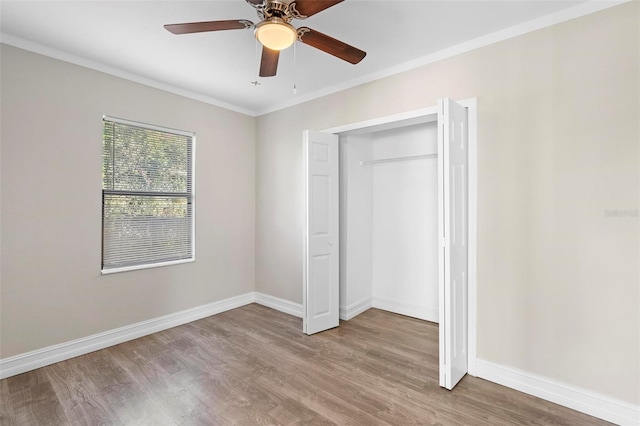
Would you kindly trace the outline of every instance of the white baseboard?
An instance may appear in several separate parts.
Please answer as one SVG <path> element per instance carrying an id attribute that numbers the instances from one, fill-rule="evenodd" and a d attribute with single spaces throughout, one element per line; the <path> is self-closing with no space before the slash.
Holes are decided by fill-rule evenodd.
<path id="1" fill-rule="evenodd" d="M 64 343 L 48 347 L 0 360 L 0 380 L 9 377 L 144 336 L 246 305 L 254 302 L 297 317 L 302 317 L 302 305 L 265 294 L 253 292 L 167 315 Z M 484 360 L 476 359 L 476 376 L 482 378 L 619 425 L 628 426 L 640 425 L 640 407 L 599 394 L 562 383 L 524 371 L 495 364 Z M 342 309 L 340 315 L 350 319 L 369 308 L 373 307 L 430 321 L 438 321 L 437 311 L 431 313 L 423 307 L 391 301 L 387 299 L 374 298 L 363 300 Z"/>
<path id="2" fill-rule="evenodd" d="M 255 292 L 255 297 L 254 302 L 261 305 L 274 309 L 287 314 L 302 318 L 303 314 L 303 308 L 302 304 L 295 303 L 287 300 L 264 294 L 263 293 Z"/>
<path id="3" fill-rule="evenodd" d="M 372 307 L 403 315 L 437 323 L 439 322 L 439 317 L 437 309 L 430 308 L 423 306 L 377 297 L 372 297 Z"/>
<path id="4" fill-rule="evenodd" d="M 625 426 L 634 426 L 640 425 L 640 407 L 623 401 L 616 400 L 610 397 L 562 383 L 524 371 L 495 364 L 481 359 L 476 359 L 476 372 L 478 377 L 503 385 L 508 387 L 584 413 L 610 422 Z"/>
<path id="5" fill-rule="evenodd" d="M 4 359 L 0 359 L 0 379 L 6 378 L 55 363 L 154 333 L 249 304 L 255 301 L 256 295 L 253 292 L 159 317 L 67 342 L 47 347 Z"/>
<path id="6" fill-rule="evenodd" d="M 339 313 L 339 318 L 346 321 L 351 319 L 367 310 L 372 307 L 372 298 L 366 298 L 347 306 L 340 306 Z"/>

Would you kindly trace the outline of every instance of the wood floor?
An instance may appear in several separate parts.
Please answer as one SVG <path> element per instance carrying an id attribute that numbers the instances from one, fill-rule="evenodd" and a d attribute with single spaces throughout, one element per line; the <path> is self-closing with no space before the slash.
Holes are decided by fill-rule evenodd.
<path id="1" fill-rule="evenodd" d="M 468 375 L 452 392 L 438 387 L 438 329 L 436 324 L 372 309 L 332 330 L 312 336 L 303 335 L 301 320 L 259 305 L 254 304 L 0 381 L 0 424 L 5 425 L 310 425 L 318 424 L 359 425 L 389 424 L 394 425 L 602 425 L 607 423 L 571 410 Z"/>

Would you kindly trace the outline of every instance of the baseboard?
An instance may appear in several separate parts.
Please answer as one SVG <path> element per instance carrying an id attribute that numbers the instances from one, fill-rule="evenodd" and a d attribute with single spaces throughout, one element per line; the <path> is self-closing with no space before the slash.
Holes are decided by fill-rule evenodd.
<path id="1" fill-rule="evenodd" d="M 302 318 L 303 314 L 303 308 L 302 304 L 291 302 L 287 300 L 268 295 L 262 293 L 256 292 L 255 295 L 254 302 L 261 305 L 274 309 L 287 314 Z"/>
<path id="2" fill-rule="evenodd" d="M 640 425 L 640 407 L 599 394 L 520 370 L 495 364 L 484 360 L 476 359 L 476 372 L 478 377 L 494 382 L 575 410 L 610 422 L 625 426 Z"/>
<path id="3" fill-rule="evenodd" d="M 256 295 L 252 292 L 246 294 L 230 298 L 148 320 L 60 344 L 55 345 L 0 360 L 0 380 L 9 377 L 49 365 L 111 346 L 194 321 L 255 302 Z"/>
<path id="4" fill-rule="evenodd" d="M 437 323 L 439 322 L 438 310 L 422 306 L 393 300 L 384 298 L 374 297 L 372 299 L 372 307 L 403 315 Z"/>
<path id="5" fill-rule="evenodd" d="M 272 296 L 253 292 L 189 309 L 72 341 L 48 347 L 0 360 L 0 379 L 6 378 L 131 340 L 243 306 L 254 302 L 297 317 L 302 317 L 302 305 Z M 516 369 L 495 364 L 484 360 L 476 359 L 476 376 L 494 382 L 616 424 L 627 426 L 640 425 L 640 407 L 602 395 Z M 391 301 L 387 299 L 375 298 L 363 300 L 341 310 L 341 315 L 348 319 L 352 318 L 370 307 L 381 309 L 430 321 L 438 321 L 437 312 L 427 312 L 424 307 Z"/>
<path id="6" fill-rule="evenodd" d="M 339 319 L 347 321 L 364 312 L 372 307 L 372 298 L 366 298 L 347 306 L 341 306 L 339 310 Z"/>

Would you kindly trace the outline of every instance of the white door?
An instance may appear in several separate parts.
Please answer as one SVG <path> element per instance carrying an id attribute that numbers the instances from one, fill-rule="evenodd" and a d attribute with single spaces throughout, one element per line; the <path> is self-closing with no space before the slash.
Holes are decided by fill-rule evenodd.
<path id="1" fill-rule="evenodd" d="M 339 213 L 338 136 L 334 134 L 304 131 L 306 198 L 305 266 L 305 280 L 303 300 L 303 331 L 307 334 L 312 334 L 339 326 Z"/>
<path id="2" fill-rule="evenodd" d="M 467 288 L 467 253 L 468 231 L 467 227 L 468 183 L 468 132 L 466 108 L 447 98 L 439 101 L 438 114 L 439 158 L 439 207 L 440 251 L 439 291 L 440 375 L 440 386 L 451 389 L 458 383 L 467 372 L 468 355 L 467 340 Z"/>

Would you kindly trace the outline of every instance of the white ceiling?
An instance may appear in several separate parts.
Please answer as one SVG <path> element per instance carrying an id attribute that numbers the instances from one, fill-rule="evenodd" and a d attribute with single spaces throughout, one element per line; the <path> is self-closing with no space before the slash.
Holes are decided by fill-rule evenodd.
<path id="1" fill-rule="evenodd" d="M 86 64 L 99 68 L 103 65 L 121 75 L 133 74 L 134 80 L 151 82 L 157 87 L 170 87 L 175 91 L 194 94 L 201 99 L 255 115 L 306 99 L 335 88 L 366 80 L 405 63 L 415 61 L 456 45 L 573 7 L 580 7 L 584 1 L 501 0 L 491 1 L 379 0 L 375 1 L 347 0 L 303 21 L 294 20 L 294 27 L 307 26 L 366 51 L 367 55 L 359 65 L 352 65 L 306 45 L 297 43 L 295 67 L 293 47 L 282 52 L 277 77 L 257 78 L 258 52 L 252 29 L 181 35 L 173 35 L 163 28 L 163 24 L 228 19 L 247 19 L 258 23 L 255 10 L 243 0 L 211 1 L 20 1 L 2 0 L 0 4 L 2 41 L 22 47 L 37 46 L 39 50 L 55 49 L 56 56 L 87 60 Z M 293 94 L 294 79 L 297 84 L 297 94 Z M 262 84 L 255 86 L 250 83 L 257 80 Z"/>

